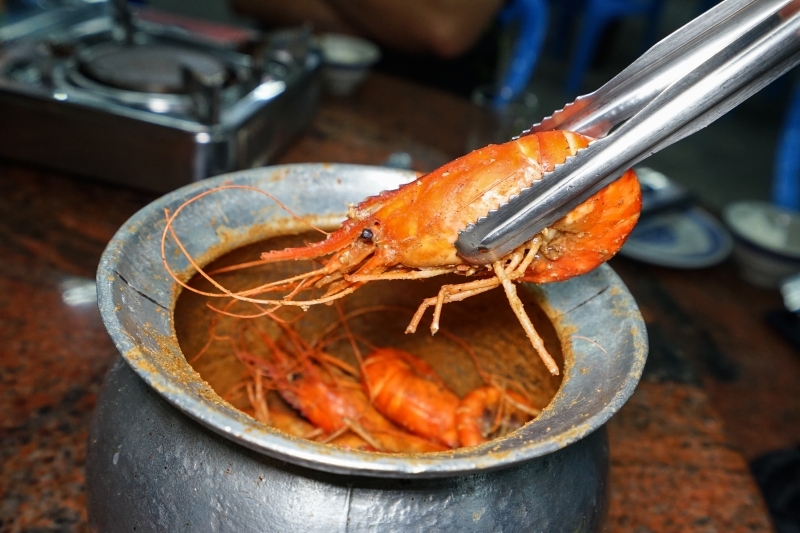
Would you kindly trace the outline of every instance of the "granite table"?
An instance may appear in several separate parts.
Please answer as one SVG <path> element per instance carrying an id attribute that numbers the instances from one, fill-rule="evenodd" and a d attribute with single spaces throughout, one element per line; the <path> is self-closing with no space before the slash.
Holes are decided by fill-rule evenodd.
<path id="1" fill-rule="evenodd" d="M 780 305 L 777 293 L 742 285 L 730 264 L 688 274 L 615 259 L 611 265 L 622 275 L 642 308 L 653 343 L 645 377 L 629 402 L 608 424 L 611 451 L 609 532 L 771 532 L 771 520 L 746 462 L 761 453 L 800 441 L 800 411 L 794 389 L 800 376 L 800 358 L 780 336 L 763 323 L 763 312 Z M 93 297 L 93 277 L 101 252 L 117 228 L 132 214 L 155 198 L 154 194 L 100 183 L 6 160 L 0 162 L 0 400 L 4 415 L 0 420 L 0 532 L 88 530 L 85 505 L 84 470 L 88 427 L 102 378 L 117 354 L 102 325 Z M 281 163 L 320 161 L 382 164 L 395 152 L 408 153 L 414 170 L 427 171 L 463 153 L 475 115 L 467 101 L 389 77 L 375 74 L 354 98 L 326 98 L 312 126 L 276 162 Z"/>

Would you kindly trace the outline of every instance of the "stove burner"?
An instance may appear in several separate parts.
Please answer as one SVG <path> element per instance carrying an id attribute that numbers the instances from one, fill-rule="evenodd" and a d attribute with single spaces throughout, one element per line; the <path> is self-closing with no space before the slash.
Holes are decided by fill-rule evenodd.
<path id="1" fill-rule="evenodd" d="M 187 90 L 185 73 L 187 69 L 199 77 L 210 80 L 219 80 L 217 84 L 222 85 L 227 78 L 228 72 L 224 62 L 210 55 L 187 48 L 158 44 L 151 44 L 128 46 L 115 44 L 95 47 L 82 56 L 81 70 L 88 76 L 99 82 L 115 88 L 139 92 L 185 94 Z"/>
<path id="2" fill-rule="evenodd" d="M 0 29 L 0 148 L 0 158 L 13 158 L 163 193 L 204 177 L 266 164 L 310 122 L 317 105 L 320 89 L 318 52 L 309 49 L 310 33 L 305 27 L 294 32 L 296 39 L 277 39 L 258 32 L 160 14 L 148 8 L 120 11 L 126 0 L 112 0 L 118 11 L 108 11 L 112 1 L 71 0 L 64 5 Z M 37 135 L 18 135 L 21 122 Z"/>

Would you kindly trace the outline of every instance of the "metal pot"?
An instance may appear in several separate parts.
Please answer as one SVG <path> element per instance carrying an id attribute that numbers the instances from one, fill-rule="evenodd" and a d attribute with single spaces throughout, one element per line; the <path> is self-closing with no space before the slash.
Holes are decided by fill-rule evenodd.
<path id="1" fill-rule="evenodd" d="M 275 167 L 239 172 L 187 186 L 162 198 L 140 211 L 121 228 L 104 253 L 98 272 L 98 299 L 104 323 L 126 363 L 115 363 L 100 396 L 90 436 L 87 471 L 89 520 L 97 531 L 213 530 L 218 531 L 598 531 L 606 507 L 607 447 L 603 425 L 631 395 L 643 369 L 647 348 L 644 324 L 635 303 L 618 277 L 606 266 L 568 282 L 529 287 L 555 325 L 565 354 L 564 382 L 550 405 L 532 422 L 508 436 L 478 447 L 427 455 L 383 454 L 347 451 L 285 436 L 260 424 L 221 400 L 186 362 L 175 336 L 171 313 L 181 288 L 163 269 L 160 247 L 165 208 L 172 212 L 186 200 L 223 182 L 262 188 L 282 200 L 295 214 L 314 217 L 318 223 L 340 221 L 348 203 L 414 179 L 413 173 L 382 168 L 345 165 L 306 164 Z M 190 254 L 205 263 L 227 251 L 291 229 L 296 220 L 262 196 L 244 189 L 227 189 L 204 198 L 178 219 L 176 231 L 192 238 L 185 244 Z M 188 278 L 192 265 L 170 244 L 165 250 L 176 270 Z"/>

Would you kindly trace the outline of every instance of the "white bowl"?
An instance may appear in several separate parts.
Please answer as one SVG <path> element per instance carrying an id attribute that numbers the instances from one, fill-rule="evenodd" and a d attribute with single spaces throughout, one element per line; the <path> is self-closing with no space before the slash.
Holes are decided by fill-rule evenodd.
<path id="1" fill-rule="evenodd" d="M 754 201 L 742 201 L 727 206 L 723 211 L 723 219 L 736 238 L 734 253 L 742 277 L 753 284 L 767 288 L 777 288 L 784 279 L 800 272 L 800 213 L 780 208 L 766 202 Z"/>
<path id="2" fill-rule="evenodd" d="M 332 93 L 338 95 L 347 95 L 352 94 L 368 75 L 372 66 L 381 58 L 380 50 L 374 43 L 357 37 L 339 34 L 325 34 L 319 37 L 318 42 L 323 58 L 323 78 L 327 88 Z"/>

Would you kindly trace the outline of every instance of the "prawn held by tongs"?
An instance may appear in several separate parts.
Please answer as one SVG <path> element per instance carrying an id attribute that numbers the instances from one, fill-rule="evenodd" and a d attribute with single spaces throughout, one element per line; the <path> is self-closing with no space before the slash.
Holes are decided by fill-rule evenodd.
<path id="1" fill-rule="evenodd" d="M 307 307 L 330 302 L 347 295 L 370 281 L 423 279 L 446 274 L 459 274 L 469 278 L 465 283 L 443 285 L 437 295 L 423 301 L 407 328 L 407 333 L 415 331 L 428 307 L 434 307 L 431 333 L 438 331 L 442 306 L 502 286 L 516 315 L 536 350 L 551 373 L 558 374 L 559 370 L 527 315 L 514 285 L 519 282 L 543 283 L 563 280 L 588 272 L 615 254 L 637 221 L 641 203 L 639 184 L 632 171 L 588 199 L 564 217 L 510 253 L 485 266 L 470 264 L 460 257 L 454 245 L 460 230 L 497 208 L 589 143 L 590 138 L 566 131 L 552 131 L 525 136 L 502 145 L 492 145 L 476 150 L 394 190 L 371 197 L 350 208 L 342 227 L 323 240 L 301 247 L 265 252 L 258 263 L 326 258 L 320 268 L 256 290 L 219 294 L 262 305 Z M 256 299 L 257 292 L 288 290 L 288 295 L 281 299 Z M 325 288 L 326 292 L 317 299 L 296 299 L 305 289 Z M 170 230 L 176 211 L 169 219 L 164 235 Z"/>

